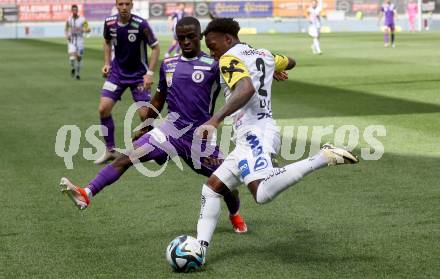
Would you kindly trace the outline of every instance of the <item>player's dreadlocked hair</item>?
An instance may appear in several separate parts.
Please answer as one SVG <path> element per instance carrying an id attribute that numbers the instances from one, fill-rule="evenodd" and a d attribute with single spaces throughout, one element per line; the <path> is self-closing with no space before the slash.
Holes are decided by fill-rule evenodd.
<path id="1" fill-rule="evenodd" d="M 176 25 L 176 30 L 178 26 L 179 27 L 187 25 L 193 25 L 196 27 L 196 31 L 200 34 L 201 34 L 201 27 L 200 23 L 197 18 L 191 17 L 183 17 L 182 19 L 178 21 Z"/>
<path id="2" fill-rule="evenodd" d="M 238 39 L 238 33 L 240 29 L 239 23 L 232 18 L 215 18 L 210 22 L 206 28 L 203 33 L 204 36 L 211 32 L 216 32 L 220 33 L 229 34 Z"/>

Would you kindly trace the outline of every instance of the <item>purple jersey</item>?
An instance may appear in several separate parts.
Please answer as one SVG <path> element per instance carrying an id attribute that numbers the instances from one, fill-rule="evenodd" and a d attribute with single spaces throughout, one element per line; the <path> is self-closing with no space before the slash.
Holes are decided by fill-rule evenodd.
<path id="1" fill-rule="evenodd" d="M 122 81 L 137 81 L 145 75 L 148 69 L 147 51 L 146 44 L 147 44 L 151 47 L 159 43 L 152 29 L 146 20 L 136 15 L 132 15 L 128 23 L 123 26 L 118 20 L 118 14 L 105 19 L 104 28 L 104 37 L 106 40 L 110 40 L 114 49 L 114 58 L 112 61 L 111 67 L 110 79 L 116 79 Z"/>
<path id="2" fill-rule="evenodd" d="M 385 18 L 384 25 L 389 25 L 394 24 L 394 16 L 395 8 L 394 4 L 392 4 L 384 3 L 381 8 L 381 12 L 383 13 Z"/>
<path id="3" fill-rule="evenodd" d="M 219 81 L 219 69 L 218 62 L 211 58 L 206 54 L 202 52 L 200 55 L 192 59 L 188 59 L 182 56 L 172 57 L 163 61 L 160 68 L 160 75 L 158 91 L 165 93 L 168 106 L 168 114 L 176 113 L 179 117 L 174 123 L 177 129 L 181 129 L 189 125 L 193 125 L 192 131 L 197 127 L 209 120 L 213 112 L 216 99 L 220 90 Z"/>

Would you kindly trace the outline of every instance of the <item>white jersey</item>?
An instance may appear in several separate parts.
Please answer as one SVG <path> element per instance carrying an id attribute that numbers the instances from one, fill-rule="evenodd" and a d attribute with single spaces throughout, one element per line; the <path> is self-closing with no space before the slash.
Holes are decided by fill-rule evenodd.
<path id="1" fill-rule="evenodd" d="M 310 24 L 317 28 L 319 28 L 321 23 L 320 22 L 321 19 L 320 14 L 322 10 L 322 9 L 321 5 L 317 5 L 314 9 L 314 7 L 309 7 L 308 11 L 309 19 Z"/>
<path id="2" fill-rule="evenodd" d="M 235 85 L 239 80 L 245 77 L 250 77 L 255 90 L 254 94 L 245 106 L 235 112 L 232 116 L 234 129 L 235 133 L 234 138 L 242 132 L 246 132 L 251 127 L 256 125 L 260 126 L 269 124 L 275 126 L 275 122 L 272 118 L 271 99 L 271 90 L 274 71 L 281 71 L 285 69 L 288 63 L 287 57 L 278 55 L 274 55 L 269 51 L 265 49 L 255 49 L 245 44 L 240 43 L 228 50 L 220 59 L 221 84 L 224 91 L 227 102 Z"/>
<path id="3" fill-rule="evenodd" d="M 70 43 L 75 44 L 79 43 L 80 42 L 82 43 L 84 36 L 84 30 L 88 28 L 88 23 L 86 19 L 84 17 L 80 16 L 76 18 L 72 16 L 70 16 L 66 22 L 67 37 L 69 35 L 71 39 Z"/>

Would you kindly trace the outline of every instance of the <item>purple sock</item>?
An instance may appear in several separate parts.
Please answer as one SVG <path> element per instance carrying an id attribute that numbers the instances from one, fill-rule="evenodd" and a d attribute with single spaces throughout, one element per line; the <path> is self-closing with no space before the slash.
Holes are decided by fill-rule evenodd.
<path id="1" fill-rule="evenodd" d="M 172 44 L 169 48 L 167 52 L 167 53 L 171 54 L 173 50 L 174 50 L 177 45 L 178 44 L 174 45 Z"/>
<path id="2" fill-rule="evenodd" d="M 110 185 L 116 181 L 118 180 L 121 175 L 121 173 L 114 168 L 110 163 L 109 165 L 108 165 L 101 169 L 94 179 L 89 183 L 88 187 L 91 191 L 94 197 L 98 192 L 99 192 L 105 188 L 106 186 Z"/>
<path id="3" fill-rule="evenodd" d="M 386 33 L 384 35 L 384 42 L 387 43 L 389 42 L 389 35 L 390 34 Z"/>
<path id="4" fill-rule="evenodd" d="M 105 118 L 101 118 L 101 125 L 107 127 L 108 132 L 107 136 L 104 136 L 104 141 L 105 139 L 106 145 L 108 150 L 113 150 L 113 149 L 115 146 L 114 131 L 115 129 L 113 120 L 111 114 L 110 116 Z"/>

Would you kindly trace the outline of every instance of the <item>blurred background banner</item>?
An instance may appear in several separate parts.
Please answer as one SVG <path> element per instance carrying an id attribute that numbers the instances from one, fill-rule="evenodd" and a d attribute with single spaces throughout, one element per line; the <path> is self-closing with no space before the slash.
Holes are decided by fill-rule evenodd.
<path id="1" fill-rule="evenodd" d="M 179 1 L 157 0 L 135 0 L 133 12 L 146 18 L 157 19 L 164 19 L 171 15 L 180 3 L 185 3 L 185 10 L 187 14 L 200 18 L 207 18 L 210 11 L 219 17 L 252 18 L 278 17 L 293 18 L 303 18 L 312 0 L 264 0 L 244 1 L 234 0 L 222 1 L 218 0 L 202 1 Z M 0 20 L 9 22 L 17 20 L 21 22 L 51 22 L 64 21 L 70 14 L 71 4 L 78 4 L 81 14 L 91 21 L 99 21 L 116 12 L 113 0 L 0 0 Z M 323 0 L 323 7 L 324 13 L 339 13 L 346 17 L 364 16 L 377 16 L 383 1 L 371 0 Z M 422 0 L 421 9 L 423 13 L 429 13 L 440 14 L 440 0 Z M 406 6 L 409 0 L 391 1 L 396 5 L 398 14 L 406 15 Z"/>

